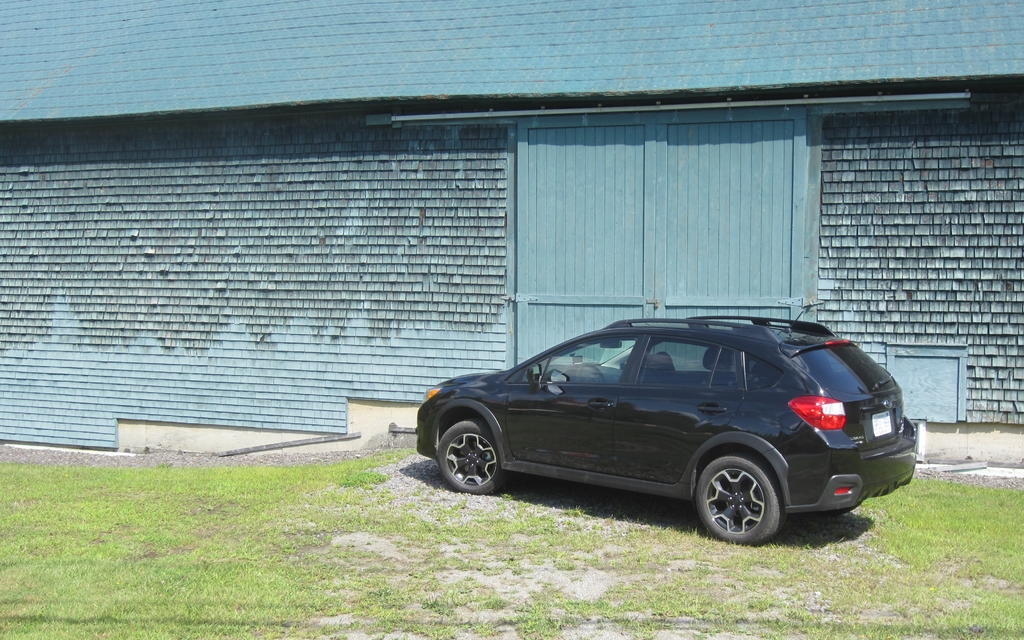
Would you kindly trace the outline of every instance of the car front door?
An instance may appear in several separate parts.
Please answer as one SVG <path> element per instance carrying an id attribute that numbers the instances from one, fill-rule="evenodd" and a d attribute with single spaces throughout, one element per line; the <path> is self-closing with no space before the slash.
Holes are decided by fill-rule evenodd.
<path id="1" fill-rule="evenodd" d="M 679 481 L 690 457 L 709 438 L 727 424 L 743 400 L 740 353 L 728 348 L 680 339 L 652 337 L 645 350 L 634 385 L 629 385 L 619 396 L 614 428 L 614 454 L 617 475 L 664 483 L 673 483 Z"/>
<path id="2" fill-rule="evenodd" d="M 613 427 L 619 395 L 636 341 L 635 337 L 607 338 L 581 341 L 529 365 L 518 382 L 511 385 L 506 408 L 506 430 L 513 455 L 519 460 L 614 474 L 613 447 Z"/>

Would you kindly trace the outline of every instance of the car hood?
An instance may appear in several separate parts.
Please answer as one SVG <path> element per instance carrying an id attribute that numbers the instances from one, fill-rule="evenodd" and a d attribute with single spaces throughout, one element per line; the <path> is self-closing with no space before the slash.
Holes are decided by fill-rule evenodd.
<path id="1" fill-rule="evenodd" d="M 439 387 L 463 386 L 472 384 L 477 382 L 486 381 L 497 378 L 506 373 L 505 371 L 492 371 L 487 372 L 468 374 L 460 376 L 444 381 L 437 385 Z"/>

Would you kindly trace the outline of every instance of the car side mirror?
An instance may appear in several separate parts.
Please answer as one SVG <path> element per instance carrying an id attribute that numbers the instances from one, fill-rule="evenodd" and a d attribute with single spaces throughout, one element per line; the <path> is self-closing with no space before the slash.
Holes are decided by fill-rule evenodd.
<path id="1" fill-rule="evenodd" d="M 568 376 L 557 370 L 551 370 L 550 372 L 549 380 L 545 386 L 546 390 L 553 395 L 557 396 L 562 394 L 563 390 L 558 385 L 559 383 L 568 382 L 569 380 Z"/>
<path id="2" fill-rule="evenodd" d="M 526 377 L 529 384 L 530 392 L 535 394 L 539 389 L 540 385 L 539 384 L 538 373 L 532 366 L 526 370 Z"/>

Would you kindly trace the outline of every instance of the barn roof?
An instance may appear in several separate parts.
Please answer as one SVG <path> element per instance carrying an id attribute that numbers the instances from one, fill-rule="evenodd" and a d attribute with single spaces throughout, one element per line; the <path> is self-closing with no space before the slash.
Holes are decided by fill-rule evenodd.
<path id="1" fill-rule="evenodd" d="M 954 79 L 1024 77 L 1024 3 L 986 0 L 688 0 L 139 0 L 5 0 L 0 7 L 0 121 L 26 121 L 318 103 L 465 98 L 621 96 Z"/>

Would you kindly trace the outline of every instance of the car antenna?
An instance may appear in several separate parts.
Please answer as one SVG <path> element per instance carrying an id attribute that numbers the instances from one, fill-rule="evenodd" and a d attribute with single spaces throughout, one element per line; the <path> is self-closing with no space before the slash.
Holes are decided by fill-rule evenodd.
<path id="1" fill-rule="evenodd" d="M 823 304 L 824 303 L 811 296 L 811 298 L 807 299 L 807 302 L 801 306 L 801 310 L 797 317 L 792 321 L 794 322 L 799 321 L 802 316 L 810 309 L 816 306 Z"/>

